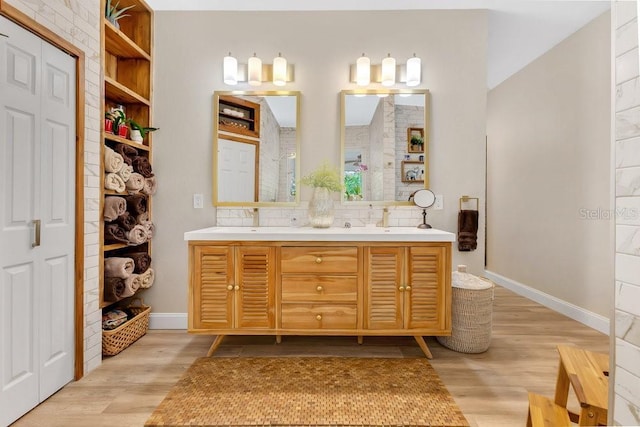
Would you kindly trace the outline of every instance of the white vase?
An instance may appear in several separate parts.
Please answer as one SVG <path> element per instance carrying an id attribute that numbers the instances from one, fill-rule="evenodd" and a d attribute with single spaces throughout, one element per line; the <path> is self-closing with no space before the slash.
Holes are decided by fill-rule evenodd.
<path id="1" fill-rule="evenodd" d="M 143 142 L 143 138 L 140 131 L 136 129 L 131 129 L 130 132 L 130 138 L 132 141 L 139 142 Z"/>
<path id="2" fill-rule="evenodd" d="M 317 228 L 328 228 L 333 224 L 334 218 L 334 204 L 330 192 L 327 188 L 319 187 L 315 187 L 313 193 L 313 194 L 308 206 L 308 217 L 311 226 Z"/>

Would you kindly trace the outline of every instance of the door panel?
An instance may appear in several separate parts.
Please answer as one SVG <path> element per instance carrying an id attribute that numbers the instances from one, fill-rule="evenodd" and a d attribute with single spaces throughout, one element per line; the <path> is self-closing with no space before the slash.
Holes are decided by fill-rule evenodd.
<path id="1" fill-rule="evenodd" d="M 228 289 L 228 285 L 234 287 L 233 252 L 231 247 L 203 247 L 199 246 L 194 248 L 194 271 L 192 303 L 192 309 L 188 311 L 192 317 L 189 321 L 190 326 L 196 329 L 207 328 L 215 329 L 220 328 L 227 329 L 233 327 L 232 306 L 233 289 Z"/>
<path id="2" fill-rule="evenodd" d="M 273 308 L 275 304 L 275 292 L 269 284 L 275 283 L 275 247 L 237 247 L 236 252 L 236 274 L 239 290 L 235 292 L 236 304 L 236 319 L 235 326 L 239 328 L 275 328 L 275 314 Z"/>
<path id="3" fill-rule="evenodd" d="M 402 272 L 403 268 L 403 259 L 404 247 L 368 247 L 365 254 L 365 281 L 368 285 L 366 307 L 366 329 L 399 329 L 403 328 L 402 303 L 403 292 L 398 291 L 403 282 Z"/>
<path id="4" fill-rule="evenodd" d="M 435 328 L 440 329 L 445 328 L 445 317 L 444 313 L 445 301 L 445 286 L 440 280 L 444 280 L 445 274 L 438 275 L 438 271 L 445 272 L 445 247 L 415 247 L 409 249 L 409 282 L 411 289 L 405 296 L 408 300 L 408 307 L 406 327 L 410 329 L 417 328 Z"/>

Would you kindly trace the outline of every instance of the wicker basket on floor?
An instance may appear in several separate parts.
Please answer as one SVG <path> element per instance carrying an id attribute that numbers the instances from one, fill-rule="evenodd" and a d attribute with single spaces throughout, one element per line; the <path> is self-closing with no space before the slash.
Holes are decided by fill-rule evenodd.
<path id="1" fill-rule="evenodd" d="M 475 289 L 462 287 L 464 283 L 457 286 L 452 286 L 452 336 L 442 336 L 436 337 L 439 343 L 452 350 L 464 353 L 482 353 L 488 349 L 491 342 L 494 284 L 486 279 L 474 276 L 477 283 Z"/>
<path id="2" fill-rule="evenodd" d="M 125 309 L 135 316 L 123 324 L 112 330 L 103 330 L 102 349 L 103 356 L 112 356 L 118 354 L 147 333 L 149 322 L 149 316 L 151 307 L 144 305 L 141 299 L 136 299 Z"/>

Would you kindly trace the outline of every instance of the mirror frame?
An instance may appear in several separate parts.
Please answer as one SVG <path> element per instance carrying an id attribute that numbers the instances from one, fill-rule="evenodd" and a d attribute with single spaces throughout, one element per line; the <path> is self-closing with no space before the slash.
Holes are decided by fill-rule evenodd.
<path id="1" fill-rule="evenodd" d="M 422 189 L 429 189 L 429 173 L 430 175 L 429 160 L 430 130 L 430 93 L 428 89 L 384 89 L 362 90 L 354 89 L 356 90 L 342 90 L 340 94 L 341 111 L 340 128 L 341 150 L 340 164 L 341 166 L 341 178 L 344 183 L 345 171 L 346 122 L 346 95 L 372 95 L 385 94 L 389 95 L 408 94 L 424 94 L 424 164 L 427 171 Z M 345 205 L 367 205 L 390 206 L 401 206 L 403 205 L 414 206 L 414 202 L 408 201 L 382 200 L 383 201 L 353 201 L 345 200 L 345 195 L 343 191 L 341 194 L 341 203 Z"/>
<path id="2" fill-rule="evenodd" d="M 230 95 L 233 96 L 243 95 L 250 96 L 296 96 L 296 131 L 295 144 L 296 156 L 295 169 L 296 185 L 300 179 L 300 155 L 301 139 L 300 124 L 301 120 L 300 115 L 301 109 L 300 105 L 301 99 L 301 91 L 214 91 L 213 102 L 213 136 L 212 141 L 213 153 L 212 188 L 212 204 L 216 207 L 290 207 L 299 205 L 300 201 L 300 192 L 298 187 L 296 190 L 295 200 L 290 202 L 240 202 L 226 201 L 222 202 L 218 201 L 217 173 L 218 169 L 218 142 L 219 126 L 218 121 L 220 96 Z M 234 135 L 244 139 L 248 137 L 242 135 Z"/>

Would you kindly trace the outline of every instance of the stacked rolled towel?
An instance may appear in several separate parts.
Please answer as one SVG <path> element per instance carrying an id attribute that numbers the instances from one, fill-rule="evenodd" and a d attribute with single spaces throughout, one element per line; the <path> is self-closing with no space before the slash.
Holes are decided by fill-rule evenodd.
<path id="1" fill-rule="evenodd" d="M 132 274 L 124 280 L 124 286 L 125 288 L 121 295 L 123 299 L 134 295 L 137 290 L 141 288 L 142 282 L 141 275 L 137 274 Z"/>
<path id="2" fill-rule="evenodd" d="M 105 224 L 104 231 L 104 239 L 106 243 L 130 243 L 127 235 L 127 231 L 117 224 L 113 223 L 111 224 Z"/>
<path id="3" fill-rule="evenodd" d="M 132 275 L 135 268 L 134 259 L 127 257 L 109 257 L 104 259 L 104 273 L 105 277 L 115 277 L 125 279 Z"/>
<path id="4" fill-rule="evenodd" d="M 152 168 L 150 162 L 146 157 L 142 156 L 137 156 L 132 159 L 132 164 L 134 171 L 142 175 L 146 178 L 149 178 L 153 176 Z"/>
<path id="5" fill-rule="evenodd" d="M 146 289 L 150 288 L 153 284 L 155 278 L 155 274 L 153 268 L 149 268 L 145 273 L 141 274 L 140 273 L 141 283 L 140 287 Z"/>
<path id="6" fill-rule="evenodd" d="M 126 144 L 117 143 L 114 148 L 116 152 L 122 156 L 124 163 L 130 166 L 132 165 L 132 161 L 134 157 L 138 156 L 138 150 Z"/>
<path id="7" fill-rule="evenodd" d="M 133 259 L 135 266 L 133 272 L 137 274 L 141 274 L 145 272 L 149 269 L 151 263 L 151 259 L 150 255 L 145 252 L 136 252 L 134 253 L 130 253 L 126 255 L 132 259 Z"/>
<path id="8" fill-rule="evenodd" d="M 133 167 L 125 163 L 126 164 L 123 164 L 122 168 L 118 173 L 118 174 L 126 184 L 130 177 L 133 172 Z"/>
<path id="9" fill-rule="evenodd" d="M 105 178 L 104 187 L 108 190 L 112 190 L 121 193 L 125 192 L 126 188 L 125 182 L 123 180 L 117 173 L 106 173 Z"/>
<path id="10" fill-rule="evenodd" d="M 116 196 L 111 197 L 106 197 L 104 203 L 103 217 L 107 221 L 114 221 L 119 216 L 126 212 L 126 200 L 122 197 Z"/>
<path id="11" fill-rule="evenodd" d="M 142 194 L 133 194 L 135 195 L 126 196 L 127 206 L 127 211 L 138 220 L 138 216 L 142 214 L 147 212 L 147 197 Z"/>
<path id="12" fill-rule="evenodd" d="M 148 239 L 148 231 L 141 225 L 135 225 L 130 231 L 126 232 L 127 240 L 128 244 L 133 245 L 139 245 L 146 242 Z"/>
<path id="13" fill-rule="evenodd" d="M 114 302 L 118 301 L 125 297 L 123 295 L 125 292 L 125 280 L 121 278 L 113 277 L 105 277 L 104 284 L 104 292 L 103 296 L 105 301 Z"/>
<path id="14" fill-rule="evenodd" d="M 132 216 L 129 212 L 125 212 L 125 213 L 119 216 L 116 220 L 116 224 L 117 224 L 123 229 L 126 231 L 129 231 L 134 228 L 137 224 L 135 217 Z"/>
<path id="15" fill-rule="evenodd" d="M 116 173 L 120 171 L 124 163 L 123 157 L 112 149 L 108 147 L 105 147 L 104 158 L 104 167 L 106 172 L 111 173 Z"/>
<path id="16" fill-rule="evenodd" d="M 138 173 L 134 172 L 130 176 L 129 180 L 125 183 L 127 191 L 130 193 L 136 193 L 143 189 L 145 184 L 145 178 Z"/>
<path id="17" fill-rule="evenodd" d="M 145 177 L 145 181 L 143 189 L 141 190 L 144 194 L 151 195 L 155 194 L 157 189 L 157 184 L 155 176 L 154 177 L 146 178 Z"/>
<path id="18" fill-rule="evenodd" d="M 147 234 L 147 239 L 152 239 L 155 231 L 155 227 L 153 223 L 150 221 L 146 220 L 144 221 L 140 221 L 139 224 L 140 225 L 144 228 Z"/>

